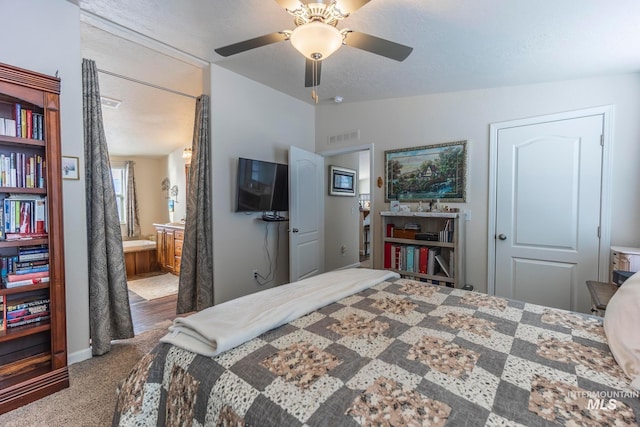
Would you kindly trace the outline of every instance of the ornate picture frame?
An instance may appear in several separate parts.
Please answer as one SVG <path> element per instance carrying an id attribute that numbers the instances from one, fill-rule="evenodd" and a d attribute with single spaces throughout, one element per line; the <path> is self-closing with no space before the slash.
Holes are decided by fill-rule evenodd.
<path id="1" fill-rule="evenodd" d="M 434 200 L 438 199 L 442 202 L 466 202 L 467 168 L 467 140 L 385 151 L 385 201 L 397 200 L 405 202 L 416 202 Z"/>

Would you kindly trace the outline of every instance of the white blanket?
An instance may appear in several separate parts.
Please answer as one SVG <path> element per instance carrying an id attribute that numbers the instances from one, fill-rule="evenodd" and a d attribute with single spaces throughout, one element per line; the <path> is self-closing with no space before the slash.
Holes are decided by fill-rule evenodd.
<path id="1" fill-rule="evenodd" d="M 239 345 L 260 335 L 265 332 L 348 296 L 369 288 L 387 279 L 400 277 L 392 271 L 351 268 L 326 273 L 238 298 L 206 309 L 192 315 L 175 319 L 169 333 L 160 340 L 208 357 L 214 356 Z"/>

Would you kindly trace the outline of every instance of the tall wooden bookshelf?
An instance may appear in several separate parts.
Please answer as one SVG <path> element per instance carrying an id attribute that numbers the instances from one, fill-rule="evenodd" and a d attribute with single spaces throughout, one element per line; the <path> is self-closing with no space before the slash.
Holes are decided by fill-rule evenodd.
<path id="1" fill-rule="evenodd" d="M 0 332 L 0 413 L 4 413 L 69 386 L 67 360 L 61 162 L 60 117 L 60 79 L 4 64 L 0 64 L 0 117 L 3 121 L 0 138 L 0 206 L 2 210 L 0 253 L 3 268 L 0 295 L 2 299 L 2 326 Z M 22 119 L 22 110 L 28 111 L 30 129 L 18 127 L 16 114 Z M 44 277 L 20 280 L 16 279 L 18 274 Z M 49 275 L 42 274 L 46 264 Z M 29 268 L 30 262 L 38 267 Z"/>
<path id="2" fill-rule="evenodd" d="M 460 214 L 456 212 L 399 212 L 381 211 L 384 253 L 383 267 L 397 272 L 403 276 L 435 284 L 458 288 L 462 288 L 465 284 L 464 269 L 464 232 Z"/>

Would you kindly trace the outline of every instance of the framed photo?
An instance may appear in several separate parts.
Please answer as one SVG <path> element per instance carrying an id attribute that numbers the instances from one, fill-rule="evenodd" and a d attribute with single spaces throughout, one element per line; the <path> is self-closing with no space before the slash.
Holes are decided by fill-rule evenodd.
<path id="1" fill-rule="evenodd" d="M 397 200 L 411 202 L 427 201 L 438 198 L 441 202 L 466 202 L 467 152 L 467 140 L 447 143 L 385 151 L 385 201 Z"/>
<path id="2" fill-rule="evenodd" d="M 62 178 L 72 180 L 79 180 L 79 158 L 71 156 L 62 156 Z"/>
<path id="3" fill-rule="evenodd" d="M 332 165 L 330 168 L 330 173 L 329 194 L 337 196 L 355 196 L 357 183 L 356 172 L 355 170 Z"/>

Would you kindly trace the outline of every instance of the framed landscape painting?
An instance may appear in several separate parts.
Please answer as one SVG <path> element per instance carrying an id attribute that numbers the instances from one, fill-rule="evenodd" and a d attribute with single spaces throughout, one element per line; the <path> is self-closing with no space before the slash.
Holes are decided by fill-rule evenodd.
<path id="1" fill-rule="evenodd" d="M 434 200 L 438 199 L 442 202 L 466 202 L 467 150 L 467 141 L 456 141 L 447 143 L 402 149 L 385 151 L 385 201 L 398 200 L 408 202 L 414 202 Z"/>

